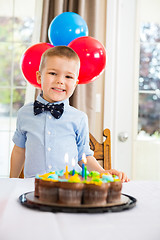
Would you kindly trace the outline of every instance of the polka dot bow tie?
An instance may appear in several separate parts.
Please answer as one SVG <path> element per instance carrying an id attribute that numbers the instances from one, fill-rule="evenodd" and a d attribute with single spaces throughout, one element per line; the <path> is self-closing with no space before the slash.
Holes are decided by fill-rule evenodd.
<path id="1" fill-rule="evenodd" d="M 37 115 L 45 111 L 50 111 L 52 115 L 53 116 L 57 119 L 59 119 L 63 113 L 64 109 L 64 105 L 63 103 L 59 104 L 48 104 L 46 105 L 36 100 L 34 103 L 34 114 Z"/>

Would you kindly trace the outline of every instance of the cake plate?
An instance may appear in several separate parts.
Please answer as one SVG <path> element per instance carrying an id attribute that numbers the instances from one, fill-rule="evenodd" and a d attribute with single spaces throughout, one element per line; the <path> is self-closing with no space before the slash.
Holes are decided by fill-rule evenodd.
<path id="1" fill-rule="evenodd" d="M 105 205 L 102 206 L 82 204 L 83 205 L 66 205 L 62 204 L 45 202 L 41 201 L 36 197 L 34 195 L 34 191 L 32 192 L 30 192 L 22 194 L 19 198 L 20 203 L 25 206 L 29 208 L 36 209 L 43 211 L 56 212 L 75 213 L 94 213 L 113 212 L 117 212 L 127 210 L 133 208 L 136 204 L 137 200 L 133 197 L 125 194 L 121 194 L 121 201 L 116 203 L 109 203 Z"/>

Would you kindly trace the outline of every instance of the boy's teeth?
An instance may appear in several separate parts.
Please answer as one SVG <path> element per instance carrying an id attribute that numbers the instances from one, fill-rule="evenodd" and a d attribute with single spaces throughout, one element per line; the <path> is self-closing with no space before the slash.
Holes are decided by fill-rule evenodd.
<path id="1" fill-rule="evenodd" d="M 53 88 L 54 89 L 58 91 L 65 91 L 63 89 Z"/>

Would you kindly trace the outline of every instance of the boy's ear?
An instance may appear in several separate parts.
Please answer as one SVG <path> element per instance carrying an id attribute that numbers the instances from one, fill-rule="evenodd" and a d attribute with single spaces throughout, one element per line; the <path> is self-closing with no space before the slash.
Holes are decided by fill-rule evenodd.
<path id="1" fill-rule="evenodd" d="M 37 71 L 36 73 L 37 83 L 40 84 L 41 84 L 41 75 L 40 71 Z"/>

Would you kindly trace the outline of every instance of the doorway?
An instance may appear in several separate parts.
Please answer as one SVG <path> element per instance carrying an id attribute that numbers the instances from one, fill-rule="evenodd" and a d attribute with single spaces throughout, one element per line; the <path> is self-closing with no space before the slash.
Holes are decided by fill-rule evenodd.
<path id="1" fill-rule="evenodd" d="M 106 46 L 108 57 L 108 63 L 106 69 L 104 112 L 104 128 L 111 128 L 112 144 L 112 167 L 124 171 L 132 179 L 145 179 L 160 180 L 159 174 L 160 170 L 159 158 L 160 154 L 160 138 L 159 134 L 160 130 L 160 100 L 159 87 L 160 77 L 158 74 L 158 70 L 154 70 L 160 68 L 157 55 L 153 56 L 158 50 L 155 51 L 155 44 L 157 49 L 159 48 L 160 37 L 157 43 L 145 48 L 141 41 L 141 36 L 144 35 L 145 23 L 160 24 L 158 10 L 156 14 L 156 10 L 160 9 L 160 1 L 154 0 L 138 0 L 140 1 L 132 0 L 129 1 L 125 0 L 107 0 L 107 25 Z M 152 56 L 147 60 L 145 50 L 149 51 Z M 146 72 L 147 65 L 145 61 L 148 61 L 148 78 L 143 76 Z M 156 81 L 153 76 L 152 71 L 157 71 L 156 76 Z M 155 89 L 148 89 L 146 83 L 148 80 L 148 85 Z M 148 131 L 152 127 L 152 134 Z M 150 18 L 152 14 L 153 19 Z M 153 69 L 153 63 L 155 67 Z M 145 109 L 146 115 L 144 114 Z M 156 118 L 154 122 L 154 117 Z"/>

